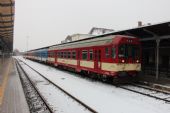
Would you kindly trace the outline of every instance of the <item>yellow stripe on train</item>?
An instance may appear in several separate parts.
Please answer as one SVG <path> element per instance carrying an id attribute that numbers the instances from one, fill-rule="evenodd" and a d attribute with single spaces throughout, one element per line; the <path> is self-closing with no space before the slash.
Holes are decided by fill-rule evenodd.
<path id="1" fill-rule="evenodd" d="M 139 63 L 132 64 L 132 63 L 127 64 L 119 63 L 109 63 L 101 62 L 101 70 L 106 71 L 129 71 L 133 70 L 140 71 L 141 69 L 141 64 Z M 65 59 L 59 58 L 58 57 L 57 62 L 65 64 L 75 65 L 76 67 L 77 63 L 77 60 L 69 59 Z M 83 67 L 90 68 L 94 69 L 94 61 L 87 61 L 81 60 L 80 62 L 80 66 Z"/>
<path id="2" fill-rule="evenodd" d="M 73 65 L 77 65 L 77 60 L 69 59 L 63 59 L 59 58 L 58 57 L 57 62 L 67 64 Z"/>
<path id="3" fill-rule="evenodd" d="M 80 62 L 80 66 L 90 68 L 94 68 L 94 62 L 92 61 L 85 61 L 81 60 Z"/>
<path id="4" fill-rule="evenodd" d="M 133 70 L 140 71 L 141 69 L 141 64 L 140 63 L 132 64 L 128 63 L 130 64 L 115 63 L 103 63 L 102 61 L 101 69 L 107 71 L 129 71 Z"/>

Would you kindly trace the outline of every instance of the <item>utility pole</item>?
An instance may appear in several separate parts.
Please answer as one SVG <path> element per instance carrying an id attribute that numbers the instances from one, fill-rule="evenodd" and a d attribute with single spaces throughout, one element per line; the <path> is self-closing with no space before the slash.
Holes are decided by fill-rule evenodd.
<path id="1" fill-rule="evenodd" d="M 160 39 L 158 37 L 156 40 L 156 80 L 158 80 L 159 76 L 159 51 Z"/>

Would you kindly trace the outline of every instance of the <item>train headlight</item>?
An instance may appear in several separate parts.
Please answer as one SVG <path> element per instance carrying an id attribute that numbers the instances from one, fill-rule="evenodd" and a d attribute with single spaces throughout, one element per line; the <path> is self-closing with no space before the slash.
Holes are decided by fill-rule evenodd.
<path id="1" fill-rule="evenodd" d="M 137 63 L 139 63 L 139 60 L 136 60 Z"/>
<path id="2" fill-rule="evenodd" d="M 122 63 L 126 62 L 124 61 L 126 60 L 122 60 Z"/>

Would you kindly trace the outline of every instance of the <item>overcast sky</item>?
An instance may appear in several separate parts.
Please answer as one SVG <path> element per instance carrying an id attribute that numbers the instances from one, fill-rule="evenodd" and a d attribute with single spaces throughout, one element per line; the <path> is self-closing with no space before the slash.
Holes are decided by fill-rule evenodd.
<path id="1" fill-rule="evenodd" d="M 89 32 L 92 27 L 96 27 L 107 28 L 117 30 L 122 30 L 137 27 L 137 22 L 141 21 L 145 24 L 149 23 L 153 24 L 157 23 L 170 21 L 170 0 L 15 0 L 15 18 L 14 41 L 14 49 L 16 48 L 22 51 L 27 50 L 27 41 L 28 43 L 28 49 L 34 49 L 42 47 L 59 43 L 67 37 L 65 36 L 77 33 L 81 33 L 85 34 Z"/>

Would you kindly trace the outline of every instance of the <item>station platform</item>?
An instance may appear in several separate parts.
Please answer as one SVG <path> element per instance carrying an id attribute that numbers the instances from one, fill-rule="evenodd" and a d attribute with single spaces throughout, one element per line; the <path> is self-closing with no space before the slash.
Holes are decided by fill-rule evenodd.
<path id="1" fill-rule="evenodd" d="M 23 90 L 22 85 L 21 87 L 21 82 L 18 75 L 14 60 L 12 57 L 8 57 L 10 58 L 3 58 L 5 59 L 0 58 L 0 113 L 29 113 L 29 109 L 26 100 Z"/>
<path id="2" fill-rule="evenodd" d="M 145 76 L 141 76 L 140 79 L 141 81 L 140 82 L 151 87 L 161 90 L 168 92 L 170 92 L 170 79 L 168 78 L 159 77 L 157 80 L 155 76 L 147 75 L 143 75 Z"/>

